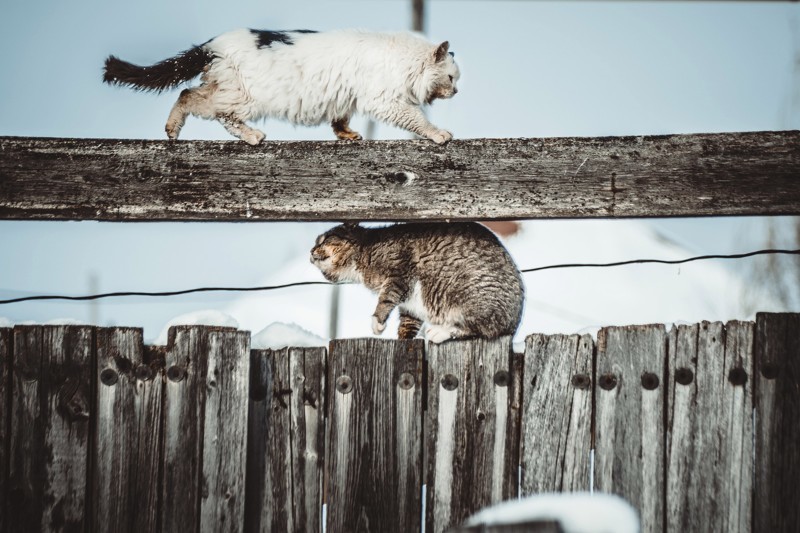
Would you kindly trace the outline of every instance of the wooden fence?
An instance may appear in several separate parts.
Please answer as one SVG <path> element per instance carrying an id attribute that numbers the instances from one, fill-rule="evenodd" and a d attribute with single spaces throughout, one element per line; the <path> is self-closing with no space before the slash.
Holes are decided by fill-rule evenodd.
<path id="1" fill-rule="evenodd" d="M 404 531 L 444 531 L 490 503 L 539 492 L 593 489 L 622 495 L 640 511 L 643 531 L 797 531 L 800 509 L 793 495 L 800 476 L 800 314 L 758 314 L 756 322 L 703 323 L 666 329 L 661 325 L 602 328 L 595 343 L 590 335 L 528 335 L 524 354 L 513 354 L 509 338 L 451 342 L 425 347 L 422 340 L 335 339 L 328 348 L 250 350 L 248 332 L 200 326 L 172 328 L 168 347 L 144 347 L 141 329 L 73 326 L 22 326 L 0 329 L 0 531 L 320 531 L 322 500 L 327 502 L 327 531 Z M 428 484 L 423 518 L 422 483 Z"/>

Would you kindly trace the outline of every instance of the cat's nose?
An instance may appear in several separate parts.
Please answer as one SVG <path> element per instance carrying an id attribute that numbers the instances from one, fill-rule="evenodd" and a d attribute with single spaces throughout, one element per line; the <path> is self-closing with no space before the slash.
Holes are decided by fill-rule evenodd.
<path id="1" fill-rule="evenodd" d="M 455 87 L 453 87 L 453 95 L 454 95 L 458 93 L 458 89 Z"/>

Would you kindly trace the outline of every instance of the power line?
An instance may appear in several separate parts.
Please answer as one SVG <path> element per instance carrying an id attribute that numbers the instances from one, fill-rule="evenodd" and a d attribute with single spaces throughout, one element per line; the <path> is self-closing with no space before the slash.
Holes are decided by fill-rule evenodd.
<path id="1" fill-rule="evenodd" d="M 338 285 L 333 283 L 322 281 L 305 281 L 278 285 L 250 287 L 204 287 L 173 291 L 152 292 L 138 291 L 127 291 L 78 296 L 52 295 L 39 295 L 0 300 L 0 305 L 30 301 L 53 300 L 88 301 L 106 298 L 132 296 L 165 297 L 204 292 L 253 292 L 274 290 L 298 286 L 319 285 Z M 740 259 L 760 255 L 774 254 L 793 255 L 800 255 L 800 249 L 766 249 L 738 254 L 719 254 L 705 255 L 676 260 L 648 259 L 638 259 L 607 263 L 570 263 L 550 265 L 524 269 L 519 272 L 528 273 L 554 269 L 587 267 L 594 268 L 612 267 L 636 264 L 666 264 L 671 265 L 711 259 Z"/>

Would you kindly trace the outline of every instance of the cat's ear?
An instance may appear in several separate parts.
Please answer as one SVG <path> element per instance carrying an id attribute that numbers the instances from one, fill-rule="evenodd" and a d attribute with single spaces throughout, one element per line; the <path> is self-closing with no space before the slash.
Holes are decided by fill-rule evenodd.
<path id="1" fill-rule="evenodd" d="M 343 224 L 345 228 L 351 229 L 359 227 L 359 222 L 356 222 L 348 221 Z"/>
<path id="2" fill-rule="evenodd" d="M 434 58 L 436 62 L 440 62 L 444 60 L 447 56 L 449 48 L 449 41 L 444 41 L 435 49 L 434 54 Z"/>

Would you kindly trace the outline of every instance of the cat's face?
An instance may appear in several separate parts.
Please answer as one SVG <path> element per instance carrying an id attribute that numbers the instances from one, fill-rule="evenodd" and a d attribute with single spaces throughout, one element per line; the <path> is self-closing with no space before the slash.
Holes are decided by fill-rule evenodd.
<path id="1" fill-rule="evenodd" d="M 449 51 L 449 42 L 445 41 L 436 47 L 433 51 L 426 67 L 424 75 L 425 84 L 427 88 L 427 93 L 425 101 L 428 105 L 436 99 L 440 99 L 450 98 L 458 92 L 457 86 L 457 82 L 460 77 L 460 72 L 458 67 L 454 60 L 454 54 Z"/>
<path id="2" fill-rule="evenodd" d="M 361 275 L 356 269 L 356 259 L 358 248 L 358 232 L 363 229 L 357 226 L 344 225 L 338 226 L 319 236 L 311 250 L 310 259 L 311 263 L 318 267 L 326 279 L 332 282 L 361 282 Z"/>

